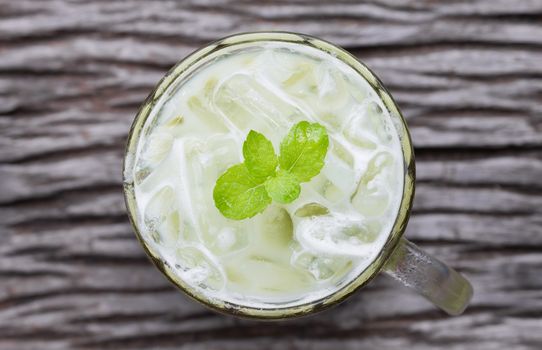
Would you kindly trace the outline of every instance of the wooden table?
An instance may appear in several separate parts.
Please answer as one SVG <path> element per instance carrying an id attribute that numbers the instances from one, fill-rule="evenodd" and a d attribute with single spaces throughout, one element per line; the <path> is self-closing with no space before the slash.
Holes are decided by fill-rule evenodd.
<path id="1" fill-rule="evenodd" d="M 288 1 L 60 1 L 0 0 L 0 349 L 341 349 L 542 349 L 542 1 L 376 1 L 364 4 L 353 1 L 330 2 Z M 193 303 L 171 286 L 147 260 L 127 221 L 121 190 L 121 162 L 126 134 L 136 110 L 160 77 L 177 61 L 203 44 L 227 34 L 252 30 L 288 30 L 320 36 L 347 48 L 374 69 L 397 99 L 411 127 L 417 158 L 417 195 L 407 237 L 462 271 L 474 284 L 475 296 L 469 311 L 457 318 L 448 317 L 424 300 L 382 276 L 337 308 L 309 318 L 285 322 L 263 323 L 222 316 Z"/>

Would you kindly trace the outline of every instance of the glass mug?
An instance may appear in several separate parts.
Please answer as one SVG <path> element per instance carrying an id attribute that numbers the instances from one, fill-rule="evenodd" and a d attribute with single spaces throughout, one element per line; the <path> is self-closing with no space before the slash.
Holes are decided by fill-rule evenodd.
<path id="1" fill-rule="evenodd" d="M 406 123 L 393 99 L 377 77 L 362 63 L 355 57 L 346 51 L 326 41 L 305 35 L 283 32 L 257 32 L 234 35 L 212 43 L 193 53 L 173 67 L 158 84 L 141 107 L 130 129 L 125 153 L 123 179 L 124 195 L 129 217 L 138 239 L 153 262 L 171 282 L 193 299 L 215 310 L 223 313 L 260 319 L 277 319 L 301 316 L 324 310 L 341 302 L 372 280 L 380 272 L 390 276 L 423 296 L 448 314 L 457 315 L 464 311 L 473 294 L 471 284 L 457 272 L 402 237 L 408 221 L 414 196 L 415 167 L 412 145 Z M 371 264 L 357 276 L 331 294 L 320 299 L 296 305 L 281 306 L 275 304 L 268 308 L 239 305 L 208 296 L 194 288 L 180 278 L 162 257 L 151 249 L 142 236 L 138 223 L 133 178 L 130 174 L 134 171 L 137 145 L 145 122 L 153 110 L 156 103 L 172 84 L 179 78 L 190 74 L 198 64 L 212 58 L 213 54 L 225 48 L 259 41 L 270 41 L 285 42 L 309 46 L 328 53 L 341 60 L 352 68 L 366 80 L 376 92 L 387 109 L 398 134 L 402 150 L 404 173 L 402 198 L 394 224 L 385 244 Z"/>

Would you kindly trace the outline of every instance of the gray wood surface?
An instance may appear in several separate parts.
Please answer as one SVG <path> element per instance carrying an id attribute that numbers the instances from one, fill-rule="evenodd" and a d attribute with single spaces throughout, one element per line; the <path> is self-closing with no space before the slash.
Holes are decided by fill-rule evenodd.
<path id="1" fill-rule="evenodd" d="M 300 349 L 542 349 L 542 1 L 487 0 L 483 1 L 317 1 L 116 1 L 80 0 L 64 1 L 0 0 L 0 349 Z M 346 47 L 374 69 L 397 99 L 411 127 L 418 165 L 417 194 L 407 237 L 462 271 L 474 284 L 475 296 L 469 311 L 457 318 L 448 317 L 414 294 L 382 276 L 341 306 L 315 316 L 286 322 L 262 323 L 218 315 L 192 302 L 173 288 L 147 260 L 128 224 L 121 192 L 121 162 L 126 134 L 138 106 L 169 67 L 196 48 L 226 34 L 251 30 L 290 30 L 319 36 Z"/>

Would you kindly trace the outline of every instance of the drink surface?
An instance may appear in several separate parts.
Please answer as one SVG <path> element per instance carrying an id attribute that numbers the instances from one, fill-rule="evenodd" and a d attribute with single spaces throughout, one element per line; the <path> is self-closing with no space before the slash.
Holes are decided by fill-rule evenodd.
<path id="1" fill-rule="evenodd" d="M 346 284 L 370 265 L 384 245 L 396 218 L 403 191 L 403 162 L 399 139 L 385 106 L 371 86 L 354 70 L 342 61 L 323 51 L 299 44 L 274 42 L 258 42 L 228 49 L 211 62 L 207 62 L 189 75 L 178 78 L 159 100 L 144 125 L 138 144 L 134 172 L 124 176 L 133 180 L 137 209 L 137 224 L 145 244 L 165 261 L 179 277 L 200 294 L 241 305 L 266 308 L 301 304 L 327 296 Z M 213 200 L 213 189 L 218 178 L 229 167 L 243 161 L 242 144 L 250 130 L 258 131 L 270 139 L 277 151 L 281 140 L 295 123 L 303 120 L 319 123 L 325 127 L 329 136 L 329 149 L 321 173 L 302 186 L 301 195 L 294 202 L 284 205 L 274 203 L 253 218 L 242 220 L 228 220 L 217 209 Z"/>

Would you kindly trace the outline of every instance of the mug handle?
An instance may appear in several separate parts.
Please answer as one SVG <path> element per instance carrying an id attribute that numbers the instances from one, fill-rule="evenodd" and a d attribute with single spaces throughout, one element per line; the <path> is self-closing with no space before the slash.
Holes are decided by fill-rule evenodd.
<path id="1" fill-rule="evenodd" d="M 459 315 L 464 311 L 472 297 L 473 291 L 471 284 L 459 273 L 442 262 L 428 254 L 406 239 L 402 238 L 386 263 L 383 270 L 385 273 L 423 296 L 435 305 L 450 315 Z"/>

